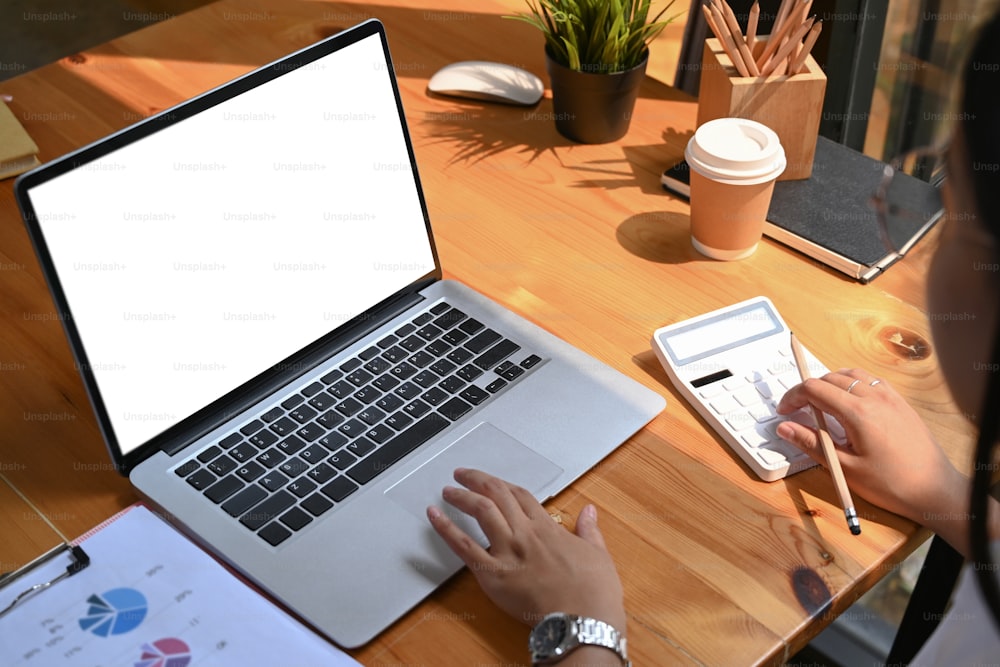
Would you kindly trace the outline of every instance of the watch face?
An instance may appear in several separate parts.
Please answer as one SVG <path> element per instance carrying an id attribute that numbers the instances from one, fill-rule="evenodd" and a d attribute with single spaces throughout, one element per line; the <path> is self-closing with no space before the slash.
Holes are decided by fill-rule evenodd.
<path id="1" fill-rule="evenodd" d="M 567 633 L 567 620 L 562 616 L 553 615 L 543 619 L 530 635 L 530 648 L 534 653 L 551 656 L 562 643 Z"/>

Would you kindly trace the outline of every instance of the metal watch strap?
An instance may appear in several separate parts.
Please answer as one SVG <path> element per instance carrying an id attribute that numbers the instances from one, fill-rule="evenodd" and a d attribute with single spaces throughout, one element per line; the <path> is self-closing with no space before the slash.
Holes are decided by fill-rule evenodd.
<path id="1" fill-rule="evenodd" d="M 614 627 L 604 621 L 576 616 L 575 620 L 578 631 L 577 637 L 581 645 L 593 645 L 607 648 L 618 654 L 626 666 L 630 667 L 631 663 L 627 658 L 626 641 Z"/>

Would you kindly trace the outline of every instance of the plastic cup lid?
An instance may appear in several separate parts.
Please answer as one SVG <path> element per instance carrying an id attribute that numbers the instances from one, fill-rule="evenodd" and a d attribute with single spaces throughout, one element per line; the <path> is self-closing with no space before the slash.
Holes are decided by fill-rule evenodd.
<path id="1" fill-rule="evenodd" d="M 685 157 L 691 168 L 706 177 L 719 182 L 751 185 L 777 178 L 786 168 L 785 154 L 777 134 L 766 126 L 753 120 L 738 118 L 720 118 L 705 123 L 698 128 L 690 140 L 685 151 Z"/>

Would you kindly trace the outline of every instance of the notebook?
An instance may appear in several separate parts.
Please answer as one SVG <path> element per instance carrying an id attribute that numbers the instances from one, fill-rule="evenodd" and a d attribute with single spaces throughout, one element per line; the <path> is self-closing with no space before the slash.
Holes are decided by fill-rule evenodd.
<path id="1" fill-rule="evenodd" d="M 459 570 L 461 563 L 429 527 L 424 508 L 433 503 L 456 515 L 439 497 L 456 466 L 478 467 L 520 484 L 542 501 L 566 487 L 662 410 L 664 398 L 456 281 L 443 280 L 383 27 L 372 19 L 21 176 L 14 189 L 113 461 L 143 495 L 175 524 L 323 634 L 345 647 L 361 646 Z M 485 544 L 485 538 L 468 518 L 455 517 Z"/>

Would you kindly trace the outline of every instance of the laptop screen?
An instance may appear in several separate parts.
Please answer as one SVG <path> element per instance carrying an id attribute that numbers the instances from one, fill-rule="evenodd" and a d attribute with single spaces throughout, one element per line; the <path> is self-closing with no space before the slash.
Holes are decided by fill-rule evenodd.
<path id="1" fill-rule="evenodd" d="M 111 152 L 28 187 L 26 191 L 122 456 L 437 268 L 380 34 L 375 33 L 296 69 L 291 65 L 279 76 L 134 141 L 128 141 Z"/>

